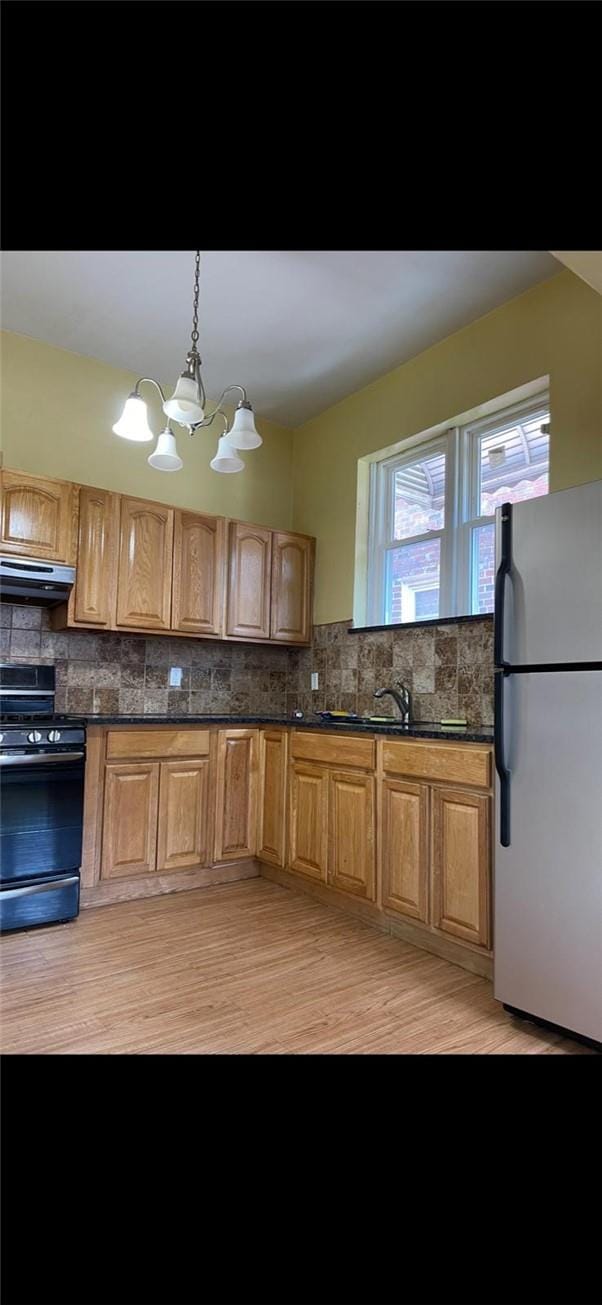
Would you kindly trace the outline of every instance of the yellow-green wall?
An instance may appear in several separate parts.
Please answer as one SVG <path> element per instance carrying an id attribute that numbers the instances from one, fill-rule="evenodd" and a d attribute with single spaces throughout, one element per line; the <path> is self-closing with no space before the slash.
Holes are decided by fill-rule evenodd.
<path id="1" fill-rule="evenodd" d="M 550 488 L 556 490 L 602 478 L 602 298 L 571 272 L 562 272 L 451 336 L 331 408 L 295 431 L 293 463 L 294 507 L 293 528 L 317 536 L 316 579 L 314 619 L 318 623 L 347 619 L 352 614 L 357 472 L 358 458 L 464 413 L 485 402 L 546 374 L 550 376 L 551 438 Z"/>
<path id="2" fill-rule="evenodd" d="M 184 429 L 173 425 L 185 468 L 171 475 L 154 471 L 146 461 L 152 445 L 131 443 L 117 438 L 111 429 L 137 379 L 136 375 L 12 332 L 2 332 L 2 372 L 1 441 L 4 465 L 33 473 L 49 475 L 270 526 L 288 528 L 292 523 L 292 431 L 257 417 L 257 423 L 264 442 L 260 448 L 242 455 L 246 470 L 234 475 L 219 474 L 209 468 L 223 424 L 216 420 L 213 427 L 190 437 Z M 159 399 L 152 387 L 145 387 L 151 428 L 157 433 L 164 425 Z"/>

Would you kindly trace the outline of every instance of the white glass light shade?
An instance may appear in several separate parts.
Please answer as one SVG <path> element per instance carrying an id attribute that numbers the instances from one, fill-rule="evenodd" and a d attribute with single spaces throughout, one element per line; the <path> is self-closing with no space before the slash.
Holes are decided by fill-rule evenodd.
<path id="1" fill-rule="evenodd" d="M 223 473 L 233 473 L 244 469 L 244 462 L 237 456 L 237 451 L 229 442 L 225 435 L 219 438 L 217 452 L 210 465 L 213 470 Z"/>
<path id="2" fill-rule="evenodd" d="M 262 443 L 262 439 L 256 429 L 252 407 L 239 406 L 236 410 L 233 423 L 227 435 L 228 440 L 235 448 L 249 450 L 259 447 Z"/>
<path id="3" fill-rule="evenodd" d="M 180 470 L 183 466 L 183 460 L 178 456 L 175 437 L 168 425 L 158 436 L 156 447 L 148 459 L 149 465 L 155 469 L 171 472 Z"/>
<path id="4" fill-rule="evenodd" d="M 195 379 L 183 373 L 178 380 L 176 387 L 172 396 L 164 402 L 163 409 L 168 417 L 183 425 L 190 425 L 203 421 L 204 411 L 200 399 L 199 389 Z"/>
<path id="5" fill-rule="evenodd" d="M 148 425 L 146 404 L 143 399 L 134 394 L 129 396 L 125 404 L 121 417 L 112 427 L 114 433 L 125 439 L 138 442 L 152 441 L 154 437 L 152 432 Z"/>

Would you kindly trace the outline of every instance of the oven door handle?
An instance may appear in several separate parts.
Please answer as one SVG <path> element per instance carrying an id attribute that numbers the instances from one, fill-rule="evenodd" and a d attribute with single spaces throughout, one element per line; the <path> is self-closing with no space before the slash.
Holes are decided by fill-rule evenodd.
<path id="1" fill-rule="evenodd" d="M 55 697 L 55 690 L 29 688 L 25 689 L 13 688 L 10 686 L 4 685 L 0 687 L 0 696 L 5 697 L 11 697 L 22 696 L 39 698 L 46 697 Z"/>
<path id="2" fill-rule="evenodd" d="M 69 877 L 44 883 L 11 889 L 2 889 L 0 893 L 0 902 L 10 898 L 15 898 L 42 892 L 54 891 L 79 881 L 79 876 L 75 875 Z"/>
<path id="3" fill-rule="evenodd" d="M 48 753 L 43 753 L 20 755 L 4 755 L 0 756 L 0 768 L 7 766 L 40 765 L 64 763 L 64 764 L 83 759 L 85 754 L 81 751 L 76 752 Z"/>

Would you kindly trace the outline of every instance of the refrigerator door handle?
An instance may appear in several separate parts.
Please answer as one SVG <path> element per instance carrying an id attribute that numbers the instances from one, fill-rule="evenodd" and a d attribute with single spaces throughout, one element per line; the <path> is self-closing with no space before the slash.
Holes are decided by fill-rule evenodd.
<path id="1" fill-rule="evenodd" d="M 500 561 L 496 572 L 494 594 L 494 664 L 501 667 L 509 664 L 504 661 L 504 608 L 506 576 L 510 574 L 512 562 L 512 504 L 506 503 L 500 507 Z"/>
<path id="2" fill-rule="evenodd" d="M 494 704 L 495 711 L 494 744 L 495 764 L 499 779 L 500 819 L 500 842 L 503 847 L 510 847 L 510 772 L 505 764 L 504 715 L 504 682 L 507 674 L 501 669 L 495 672 L 494 677 L 495 697 Z"/>

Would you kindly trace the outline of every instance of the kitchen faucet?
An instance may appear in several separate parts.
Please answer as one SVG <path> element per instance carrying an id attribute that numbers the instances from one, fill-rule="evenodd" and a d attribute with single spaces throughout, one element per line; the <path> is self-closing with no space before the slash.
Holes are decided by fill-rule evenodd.
<path id="1" fill-rule="evenodd" d="M 399 681 L 396 688 L 382 688 L 374 692 L 374 697 L 379 699 L 385 696 L 391 696 L 394 700 L 399 710 L 402 721 L 406 724 L 410 724 L 411 720 L 412 698 L 410 690 Z"/>

